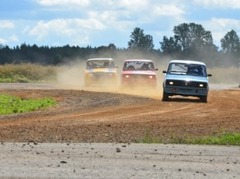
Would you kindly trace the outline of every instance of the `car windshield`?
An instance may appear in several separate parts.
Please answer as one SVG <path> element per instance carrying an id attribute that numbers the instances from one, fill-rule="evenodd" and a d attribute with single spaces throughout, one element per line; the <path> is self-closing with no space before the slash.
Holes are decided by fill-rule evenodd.
<path id="1" fill-rule="evenodd" d="M 104 68 L 114 68 L 114 64 L 113 61 L 107 60 L 91 60 L 87 62 L 87 69 Z"/>
<path id="2" fill-rule="evenodd" d="M 137 70 L 139 71 L 154 70 L 154 66 L 153 62 L 149 61 L 126 61 L 123 66 L 123 71 L 128 71 Z"/>
<path id="3" fill-rule="evenodd" d="M 194 64 L 178 63 L 171 63 L 169 66 L 168 70 L 168 74 L 184 75 L 197 76 L 203 76 L 205 77 L 207 73 L 206 74 L 206 69 L 205 65 L 198 64 Z"/>

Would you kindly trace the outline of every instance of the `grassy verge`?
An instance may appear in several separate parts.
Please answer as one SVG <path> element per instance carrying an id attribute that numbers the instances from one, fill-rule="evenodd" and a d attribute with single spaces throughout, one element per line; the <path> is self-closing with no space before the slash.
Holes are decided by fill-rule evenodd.
<path id="1" fill-rule="evenodd" d="M 0 94 L 0 115 L 11 114 L 17 113 L 21 113 L 33 111 L 55 105 L 56 103 L 53 99 L 49 98 L 35 99 L 22 99 L 18 97 L 8 95 L 4 94 Z"/>
<path id="2" fill-rule="evenodd" d="M 56 77 L 56 67 L 48 66 L 43 66 L 35 64 L 20 64 L 16 65 L 12 64 L 8 64 L 4 65 L 1 65 L 0 68 L 0 83 L 6 83 L 23 82 L 25 83 L 32 82 L 51 81 L 55 79 Z"/>
<path id="3" fill-rule="evenodd" d="M 223 133 L 223 134 L 216 136 L 209 136 L 198 138 L 192 138 L 183 140 L 184 143 L 189 144 L 201 144 L 218 145 L 236 145 L 240 146 L 240 133 Z"/>
<path id="4" fill-rule="evenodd" d="M 240 133 L 229 133 L 231 132 L 226 133 L 222 133 L 218 135 L 214 136 L 197 137 L 187 138 L 182 138 L 172 137 L 169 139 L 162 139 L 162 138 L 151 135 L 149 132 L 146 132 L 145 136 L 141 139 L 136 142 L 141 143 L 160 143 L 179 144 L 192 144 L 211 145 L 235 145 L 240 146 Z"/>

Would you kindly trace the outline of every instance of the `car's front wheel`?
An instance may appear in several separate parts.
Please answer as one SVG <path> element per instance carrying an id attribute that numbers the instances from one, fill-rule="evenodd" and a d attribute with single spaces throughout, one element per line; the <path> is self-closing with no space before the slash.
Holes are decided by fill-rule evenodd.
<path id="1" fill-rule="evenodd" d="M 162 101 L 169 101 L 169 97 L 168 93 L 167 93 L 164 91 L 163 90 Z"/>
<path id="2" fill-rule="evenodd" d="M 200 96 L 200 100 L 201 102 L 205 102 L 206 104 L 207 100 L 207 95 L 205 96 Z"/>

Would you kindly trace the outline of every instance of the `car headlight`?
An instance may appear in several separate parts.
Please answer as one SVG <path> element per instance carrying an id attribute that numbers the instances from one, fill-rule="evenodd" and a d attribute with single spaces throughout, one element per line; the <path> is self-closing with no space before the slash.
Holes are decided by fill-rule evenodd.
<path id="1" fill-rule="evenodd" d="M 199 87 L 204 87 L 204 84 L 199 84 Z"/>
<path id="2" fill-rule="evenodd" d="M 126 79 L 127 78 L 131 77 L 129 75 L 125 75 Z"/>
<path id="3" fill-rule="evenodd" d="M 151 79 L 154 77 L 151 75 L 148 77 Z"/>
<path id="4" fill-rule="evenodd" d="M 169 85 L 173 85 L 174 83 L 175 82 L 171 81 L 170 80 Z"/>

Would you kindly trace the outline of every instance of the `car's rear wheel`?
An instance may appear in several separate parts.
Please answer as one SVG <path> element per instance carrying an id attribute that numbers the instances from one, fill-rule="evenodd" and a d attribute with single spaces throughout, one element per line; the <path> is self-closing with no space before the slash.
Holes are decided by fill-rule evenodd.
<path id="1" fill-rule="evenodd" d="M 169 101 L 169 94 L 164 91 L 163 92 L 162 101 Z"/>
<path id="2" fill-rule="evenodd" d="M 200 96 L 200 100 L 201 102 L 205 102 L 206 104 L 207 100 L 207 95 L 205 96 Z"/>

